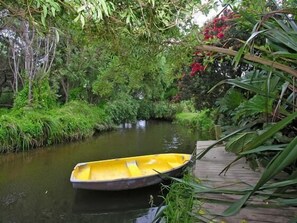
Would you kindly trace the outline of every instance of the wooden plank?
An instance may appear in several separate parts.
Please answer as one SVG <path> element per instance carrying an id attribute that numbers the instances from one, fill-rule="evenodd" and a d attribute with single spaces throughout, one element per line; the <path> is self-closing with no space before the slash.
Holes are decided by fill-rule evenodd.
<path id="1" fill-rule="evenodd" d="M 252 170 L 244 159 L 242 159 L 237 162 L 223 175 L 218 175 L 224 168 L 226 166 L 236 158 L 236 155 L 232 153 L 226 152 L 224 146 L 220 145 L 221 146 L 216 146 L 207 153 L 201 160 L 197 160 L 193 170 L 194 175 L 201 180 L 203 183 L 213 187 L 228 189 L 246 188 L 250 185 L 254 185 L 258 180 L 261 174 L 260 172 L 256 172 Z M 233 202 L 237 200 L 240 196 L 221 194 L 204 194 L 205 201 L 202 207 L 203 210 L 209 210 L 211 213 L 206 214 L 206 216 L 220 221 L 224 221 L 230 223 L 238 223 L 244 221 L 251 223 L 256 223 L 260 222 L 267 223 L 278 223 L 287 222 L 295 216 L 297 216 L 297 208 L 284 208 L 276 207 L 278 208 L 265 207 L 265 202 L 261 200 L 257 200 L 254 198 L 249 201 L 247 206 L 234 216 L 223 218 L 225 217 L 216 217 L 215 214 L 222 213 L 228 206 L 225 201 Z M 214 143 L 214 141 L 197 141 L 197 154 L 198 154 L 210 145 Z M 211 199 L 220 199 L 223 203 L 212 203 Z"/>

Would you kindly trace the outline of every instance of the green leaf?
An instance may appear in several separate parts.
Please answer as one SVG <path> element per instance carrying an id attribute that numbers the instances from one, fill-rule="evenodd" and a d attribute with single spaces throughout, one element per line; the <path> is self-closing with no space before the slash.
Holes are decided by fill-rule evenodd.
<path id="1" fill-rule="evenodd" d="M 278 198 L 280 199 L 277 199 L 275 200 L 283 205 L 288 206 L 297 206 L 297 198 L 293 199 L 284 199 Z"/>
<path id="2" fill-rule="evenodd" d="M 82 11 L 84 11 L 86 7 L 84 4 L 83 6 L 79 7 L 76 11 L 79 13 Z"/>
<path id="3" fill-rule="evenodd" d="M 55 13 L 56 9 L 53 7 L 51 7 L 51 12 L 53 16 L 54 17 L 55 17 Z"/>
<path id="4" fill-rule="evenodd" d="M 295 138 L 280 154 L 276 155 L 274 159 L 270 162 L 264 171 L 261 177 L 257 183 L 252 191 L 247 193 L 241 198 L 233 204 L 226 209 L 222 214 L 222 216 L 230 216 L 236 214 L 246 202 L 249 198 L 249 197 L 277 174 L 297 159 L 297 137 L 295 137 Z M 295 117 L 297 113 L 296 111 L 295 115 Z"/>
<path id="5" fill-rule="evenodd" d="M 265 34 L 266 36 L 275 42 L 277 42 L 286 46 L 291 50 L 295 51 L 296 53 L 297 45 L 296 41 L 294 37 L 289 35 L 288 34 L 278 30 L 274 29 L 271 30 Z"/>
<path id="6" fill-rule="evenodd" d="M 234 137 L 229 140 L 226 145 L 226 150 L 235 153 L 239 153 L 244 145 L 245 145 L 249 142 L 253 140 L 257 135 L 255 132 L 243 132 L 245 133 L 240 133 L 238 134 Z"/>
<path id="7" fill-rule="evenodd" d="M 251 149 L 251 150 L 240 153 L 240 155 L 246 155 L 250 154 L 263 152 L 266 151 L 282 151 L 287 144 L 283 144 L 281 145 L 274 145 L 264 146 L 260 146 L 254 149 Z"/>
<path id="8" fill-rule="evenodd" d="M 253 141 L 249 143 L 244 147 L 243 151 L 247 151 L 257 147 L 261 145 L 267 140 L 270 138 L 276 133 L 285 127 L 289 124 L 295 119 L 297 118 L 297 112 L 294 112 L 274 125 L 262 134 L 255 138 L 254 141 Z"/>
<path id="9" fill-rule="evenodd" d="M 285 51 L 278 51 L 271 54 L 274 55 L 278 57 L 283 57 L 293 59 L 297 59 L 297 53 L 292 53 Z"/>
<path id="10" fill-rule="evenodd" d="M 99 0 L 100 4 L 100 5 L 102 8 L 106 16 L 109 16 L 109 12 L 108 7 L 105 0 Z"/>
<path id="11" fill-rule="evenodd" d="M 46 26 L 45 20 L 47 16 L 47 9 L 46 5 L 43 5 L 43 13 L 41 15 L 41 21 L 44 27 L 45 26 Z"/>
<path id="12" fill-rule="evenodd" d="M 80 21 L 82 25 L 83 28 L 85 24 L 85 19 L 83 15 L 80 15 Z"/>
<path id="13" fill-rule="evenodd" d="M 278 188 L 286 187 L 288 186 L 297 184 L 297 179 L 292 179 L 290 180 L 286 180 L 275 183 L 269 184 L 270 185 L 265 185 L 260 188 L 262 190 Z"/>
<path id="14" fill-rule="evenodd" d="M 244 116 L 254 116 L 260 114 L 271 114 L 273 110 L 272 108 L 273 102 L 274 100 L 270 98 L 259 95 L 256 95 L 247 101 L 242 103 L 237 109 L 236 112 L 236 119 L 239 119 Z"/>
<path id="15" fill-rule="evenodd" d="M 221 215 L 226 217 L 229 216 L 236 214 L 246 202 L 252 194 L 251 192 L 250 192 L 246 194 L 242 197 L 227 208 Z"/>
<path id="16" fill-rule="evenodd" d="M 78 15 L 74 20 L 74 22 L 78 22 L 79 18 L 80 20 L 80 15 Z"/>
<path id="17" fill-rule="evenodd" d="M 214 86 L 208 91 L 209 93 L 213 91 L 217 86 L 224 84 L 228 84 L 244 89 L 258 94 L 263 95 L 263 90 L 258 87 L 254 86 L 254 84 L 246 83 L 244 81 L 235 79 L 229 79 L 221 81 Z M 267 79 L 262 79 L 265 80 Z"/>
<path id="18" fill-rule="evenodd" d="M 254 191 L 261 187 L 263 185 L 286 167 L 296 160 L 297 160 L 297 138 L 296 136 L 289 145 L 278 155 L 270 162 L 264 171 L 260 179 L 254 189 Z"/>
<path id="19" fill-rule="evenodd" d="M 235 135 L 240 132 L 244 131 L 246 129 L 250 128 L 256 124 L 260 122 L 257 119 L 257 121 L 250 123 L 241 128 L 240 128 L 237 130 L 222 138 L 206 148 L 206 149 L 199 154 L 197 154 L 197 158 L 195 159 L 199 159 L 198 160 L 202 158 L 206 153 L 216 145 Z"/>
<path id="20" fill-rule="evenodd" d="M 236 67 L 237 67 L 243 54 L 244 54 L 245 46 L 245 45 L 239 49 L 238 52 L 234 58 L 232 62 L 232 64 Z"/>

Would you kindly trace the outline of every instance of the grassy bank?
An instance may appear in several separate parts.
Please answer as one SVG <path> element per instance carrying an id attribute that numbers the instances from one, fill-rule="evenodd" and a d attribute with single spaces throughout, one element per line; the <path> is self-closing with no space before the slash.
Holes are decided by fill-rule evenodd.
<path id="1" fill-rule="evenodd" d="M 24 104 L 16 106 L 12 109 L 0 109 L 0 153 L 23 151 L 38 147 L 64 142 L 83 139 L 91 136 L 96 132 L 107 130 L 119 124 L 127 122 L 133 123 L 141 119 L 151 119 L 174 120 L 179 124 L 184 125 L 199 131 L 209 138 L 213 129 L 213 122 L 208 110 L 197 113 L 180 113 L 186 109 L 183 104 L 177 104 L 164 101 L 155 102 L 138 100 L 133 99 L 130 97 L 122 97 L 99 106 L 91 105 L 82 101 L 72 101 L 62 106 L 53 105 L 51 106 L 35 106 L 29 107 Z"/>
<path id="2" fill-rule="evenodd" d="M 197 130 L 199 134 L 199 138 L 204 139 L 213 139 L 215 135 L 214 130 L 214 120 L 213 115 L 210 110 L 206 109 L 198 112 L 184 112 L 176 114 L 175 118 L 175 122 L 179 124 L 187 127 L 194 130 Z"/>
<path id="3" fill-rule="evenodd" d="M 29 108 L 0 112 L 0 153 L 9 152 L 22 151 L 37 147 L 49 145 L 61 142 L 77 140 L 92 136 L 97 131 L 101 131 L 109 129 L 113 126 L 113 122 L 105 113 L 104 109 L 94 106 L 89 105 L 83 102 L 79 102 L 73 101 L 60 108 L 56 108 L 49 110 L 34 110 Z"/>

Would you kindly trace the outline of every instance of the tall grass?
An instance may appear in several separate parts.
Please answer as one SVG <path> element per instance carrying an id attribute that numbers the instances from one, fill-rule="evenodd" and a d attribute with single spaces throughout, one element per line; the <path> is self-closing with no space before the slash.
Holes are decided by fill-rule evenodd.
<path id="1" fill-rule="evenodd" d="M 51 110 L 41 110 L 19 109 L 0 116 L 0 152 L 11 152 L 30 149 L 36 147 L 48 145 L 65 141 L 69 141 L 81 139 L 92 136 L 97 131 L 105 130 L 112 127 L 112 122 L 106 115 L 103 109 L 98 107 L 89 105 L 83 102 L 73 101 L 60 108 L 56 108 Z"/>
<path id="2" fill-rule="evenodd" d="M 191 213 L 194 205 L 194 196 L 195 194 L 191 187 L 187 184 L 186 184 L 176 181 L 170 187 L 169 193 L 166 195 L 165 200 L 166 206 L 162 213 L 163 215 L 163 220 L 168 223 L 192 223 L 194 219 Z M 188 182 L 193 180 L 193 177 L 189 175 L 184 175 L 183 180 Z"/>

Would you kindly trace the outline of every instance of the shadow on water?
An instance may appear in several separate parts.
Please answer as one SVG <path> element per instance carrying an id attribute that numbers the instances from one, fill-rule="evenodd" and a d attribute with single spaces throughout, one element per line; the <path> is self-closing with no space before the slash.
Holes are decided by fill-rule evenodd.
<path id="1" fill-rule="evenodd" d="M 76 189 L 75 197 L 72 209 L 73 213 L 78 214 L 96 215 L 97 220 L 101 219 L 100 222 L 105 222 L 107 223 L 118 222 L 149 223 L 153 221 L 159 208 L 162 207 L 164 199 L 168 191 L 160 184 L 134 190 L 116 191 L 106 191 L 84 190 Z M 170 185 L 169 180 L 163 185 Z"/>
<path id="2" fill-rule="evenodd" d="M 99 214 L 110 213 L 122 212 L 134 210 L 143 209 L 154 207 L 161 205 L 163 201 L 162 197 L 166 195 L 166 190 L 162 190 L 161 185 L 155 185 L 149 187 L 131 190 L 119 191 L 105 191 L 87 190 L 77 189 L 75 195 L 74 203 L 72 209 L 74 213 L 95 213 Z"/>

